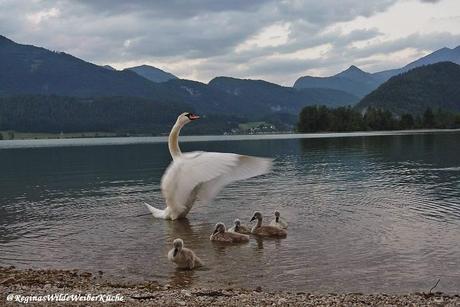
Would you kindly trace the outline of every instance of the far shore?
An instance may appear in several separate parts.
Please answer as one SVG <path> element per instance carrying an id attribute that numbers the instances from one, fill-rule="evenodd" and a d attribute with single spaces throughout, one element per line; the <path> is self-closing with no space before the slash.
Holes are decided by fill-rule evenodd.
<path id="1" fill-rule="evenodd" d="M 460 131 L 460 127 L 456 129 L 421 129 L 399 130 L 384 130 L 362 131 L 331 131 L 321 132 L 301 133 L 294 131 L 285 131 L 254 133 L 248 133 L 236 134 L 230 133 L 210 135 L 194 134 L 195 135 L 185 134 L 180 137 L 209 137 L 214 138 L 231 137 L 266 136 L 271 139 L 274 136 L 285 136 L 283 138 L 290 136 L 297 137 L 308 136 L 317 137 L 342 135 L 346 136 L 361 135 L 385 135 L 394 133 L 397 134 L 411 134 L 435 132 L 453 132 Z M 32 132 L 0 131 L 1 136 L 0 141 L 31 140 L 51 140 L 66 139 L 111 138 L 163 138 L 167 137 L 167 133 L 157 135 L 145 133 L 133 134 L 126 133 L 122 134 L 111 132 L 84 132 L 62 133 Z"/>
<path id="2" fill-rule="evenodd" d="M 62 305 L 65 301 L 56 301 L 56 299 L 66 300 L 65 304 L 71 306 L 101 305 L 101 301 L 87 301 L 91 299 L 119 299 L 111 302 L 111 306 L 127 305 L 132 306 L 204 306 L 208 305 L 217 306 L 253 306 L 257 305 L 268 306 L 370 306 L 380 305 L 403 306 L 458 306 L 460 302 L 460 295 L 449 295 L 439 292 L 424 292 L 405 294 L 387 294 L 383 293 L 373 294 L 351 293 L 342 294 L 328 293 L 309 293 L 307 288 L 305 292 L 273 291 L 259 287 L 252 289 L 230 288 L 198 288 L 166 284 L 161 284 L 155 281 L 146 281 L 135 283 L 124 283 L 108 277 L 102 272 L 93 273 L 76 270 L 31 270 L 19 270 L 14 267 L 0 267 L 0 305 L 19 304 L 25 301 L 36 302 L 41 306 Z M 81 301 L 71 301 L 72 297 Z M 44 301 L 53 299 L 55 301 Z"/>

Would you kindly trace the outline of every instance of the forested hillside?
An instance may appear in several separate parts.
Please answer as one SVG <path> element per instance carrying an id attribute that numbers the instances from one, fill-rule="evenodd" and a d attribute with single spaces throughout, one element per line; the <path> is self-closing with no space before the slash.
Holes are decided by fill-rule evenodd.
<path id="1" fill-rule="evenodd" d="M 449 62 L 441 62 L 416 68 L 400 75 L 393 77 L 360 101 L 356 108 L 362 110 L 371 107 L 381 108 L 389 111 L 395 114 L 402 114 L 406 113 L 415 114 L 422 114 L 429 107 L 433 109 L 441 109 L 456 112 L 460 112 L 460 65 Z"/>
<path id="2" fill-rule="evenodd" d="M 169 104 L 142 98 L 121 97 L 78 98 L 72 97 L 50 96 L 18 96 L 14 97 L 0 97 L 0 130 L 11 130 L 25 132 L 50 132 L 59 133 L 99 131 L 123 134 L 132 133 L 141 133 L 153 135 L 168 133 L 177 116 L 185 110 L 195 111 L 188 106 L 180 104 Z M 222 115 L 211 115 L 203 118 L 186 128 L 182 134 L 210 134 L 222 133 L 238 126 L 239 118 Z"/>

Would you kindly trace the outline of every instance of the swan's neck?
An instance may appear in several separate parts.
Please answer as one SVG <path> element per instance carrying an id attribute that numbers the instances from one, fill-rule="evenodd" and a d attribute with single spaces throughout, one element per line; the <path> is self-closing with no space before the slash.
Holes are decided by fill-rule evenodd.
<path id="1" fill-rule="evenodd" d="M 279 217 L 277 215 L 276 219 L 276 223 L 279 223 Z"/>
<path id="2" fill-rule="evenodd" d="M 257 223 L 256 228 L 257 228 L 261 227 L 262 223 L 262 219 L 257 219 Z"/>
<path id="3" fill-rule="evenodd" d="M 180 131 L 183 125 L 181 124 L 177 121 L 173 127 L 169 135 L 168 144 L 169 150 L 172 157 L 174 159 L 182 154 L 180 149 L 179 147 L 178 140 Z"/>

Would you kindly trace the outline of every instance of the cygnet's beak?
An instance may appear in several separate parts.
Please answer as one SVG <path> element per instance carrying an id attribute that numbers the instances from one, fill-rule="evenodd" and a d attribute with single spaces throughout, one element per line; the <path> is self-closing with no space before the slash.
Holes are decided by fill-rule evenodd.
<path id="1" fill-rule="evenodd" d="M 178 249 L 176 248 L 174 248 L 173 256 L 175 257 L 177 254 L 178 253 Z"/>
<path id="2" fill-rule="evenodd" d="M 251 219 L 250 222 L 254 221 L 256 218 L 255 214 Z"/>

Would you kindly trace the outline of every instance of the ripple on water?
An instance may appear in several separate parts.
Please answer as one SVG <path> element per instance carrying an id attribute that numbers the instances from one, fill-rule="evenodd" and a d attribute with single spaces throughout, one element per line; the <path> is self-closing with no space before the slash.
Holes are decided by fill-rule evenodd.
<path id="1" fill-rule="evenodd" d="M 442 291 L 456 291 L 460 282 L 460 247 L 457 240 L 460 227 L 460 170 L 458 133 L 428 135 L 392 136 L 317 139 L 253 140 L 183 143 L 183 150 L 236 151 L 246 154 L 276 157 L 273 172 L 268 175 L 233 184 L 226 188 L 213 203 L 207 205 L 197 204 L 186 220 L 172 222 L 153 219 L 144 206 L 143 201 L 163 209 L 164 203 L 159 186 L 161 175 L 170 161 L 164 143 L 62 148 L 25 148 L 0 151 L 0 249 L 0 265 L 15 265 L 19 267 L 78 268 L 84 270 L 102 270 L 111 275 L 130 280 L 154 279 L 179 285 L 257 287 L 305 291 L 400 292 L 427 290 L 432 284 L 433 276 L 442 276 Z M 247 226 L 254 210 L 261 210 L 267 223 L 271 220 L 276 208 L 289 223 L 288 238 L 281 240 L 263 240 L 252 238 L 248 244 L 227 246 L 210 242 L 209 237 L 216 222 L 221 221 L 230 226 L 237 217 Z M 178 271 L 165 259 L 173 240 L 179 236 L 207 263 L 205 268 L 191 272 Z M 30 158 L 34 163 L 23 164 Z"/>

